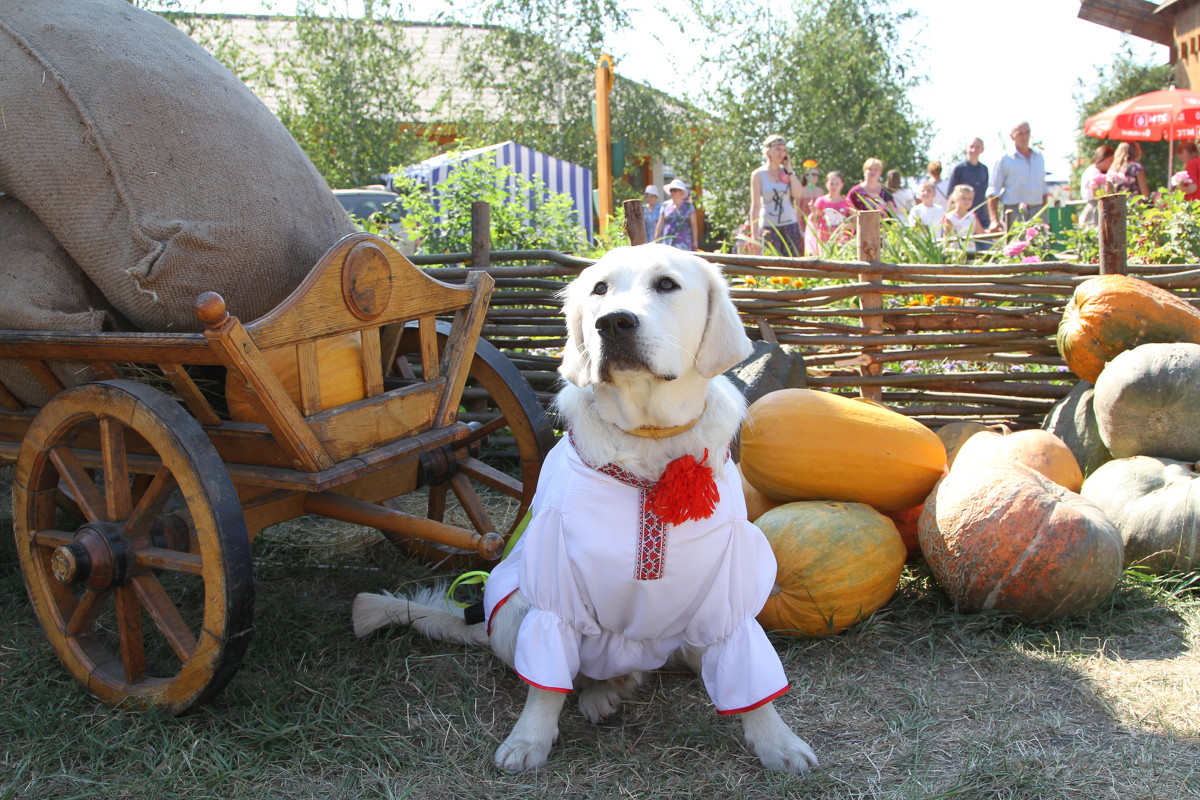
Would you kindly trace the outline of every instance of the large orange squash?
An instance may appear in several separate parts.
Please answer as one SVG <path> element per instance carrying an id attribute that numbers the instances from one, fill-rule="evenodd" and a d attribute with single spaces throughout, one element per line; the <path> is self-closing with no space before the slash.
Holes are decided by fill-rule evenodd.
<path id="1" fill-rule="evenodd" d="M 827 392 L 804 389 L 784 389 L 766 394 L 750 406 L 741 431 L 741 467 L 746 480 L 765 495 L 782 500 L 833 500 L 865 503 L 883 511 L 900 510 L 921 504 L 945 468 L 945 450 L 940 438 L 929 429 L 904 415 L 875 404 L 859 402 Z"/>
<path id="2" fill-rule="evenodd" d="M 753 522 L 768 511 L 784 503 L 785 501 L 773 499 L 765 495 L 750 484 L 743 475 L 739 463 L 738 470 L 744 497 L 747 508 L 747 519 Z"/>
<path id="3" fill-rule="evenodd" d="M 317 358 L 322 410 L 346 404 L 365 397 L 364 378 L 361 360 L 361 340 L 358 333 L 351 333 L 317 341 Z M 264 357 L 298 408 L 301 401 L 300 383 L 294 348 L 285 347 L 280 349 L 264 351 Z M 243 383 L 231 375 L 226 382 L 226 400 L 230 418 L 237 421 L 255 422 L 262 421 L 247 397 Z"/>
<path id="4" fill-rule="evenodd" d="M 972 435 L 959 449 L 952 469 L 970 469 L 982 463 L 1019 463 L 1030 467 L 1072 492 L 1079 492 L 1083 483 L 1083 475 L 1074 454 L 1061 439 L 1052 433 L 1038 428 L 1008 433 L 985 430 Z"/>
<path id="5" fill-rule="evenodd" d="M 765 630 L 792 636 L 837 634 L 881 608 L 895 593 L 907 553 L 893 522 L 865 504 L 809 501 L 789 503 L 772 509 L 759 518 L 756 524 L 761 528 L 772 546 L 778 565 L 776 585 L 757 619 Z"/>
<path id="6" fill-rule="evenodd" d="M 1057 334 L 1059 351 L 1071 370 L 1083 380 L 1094 383 L 1106 364 L 1122 352 L 1146 343 L 1185 342 L 1200 343 L 1200 311 L 1170 292 L 1137 278 L 1119 274 L 1092 277 L 1077 286 L 1064 312 Z"/>
<path id="7" fill-rule="evenodd" d="M 919 522 L 920 546 L 937 581 L 961 611 L 1004 610 L 1029 620 L 1049 620 L 1094 608 L 1110 595 L 1121 575 L 1123 556 L 1122 538 L 1112 522 L 1094 503 L 1056 484 L 1029 467 L 1019 464 L 983 463 L 971 469 L 952 469 L 927 500 Z"/>

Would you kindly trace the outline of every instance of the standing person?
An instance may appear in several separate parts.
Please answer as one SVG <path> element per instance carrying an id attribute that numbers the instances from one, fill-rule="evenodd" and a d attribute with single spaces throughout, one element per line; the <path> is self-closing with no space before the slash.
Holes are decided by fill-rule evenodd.
<path id="1" fill-rule="evenodd" d="M 803 185 L 792 169 L 785 138 L 779 135 L 767 136 L 762 145 L 763 164 L 752 172 L 750 178 L 751 201 L 750 216 L 752 240 L 762 242 L 763 250 L 780 256 L 795 257 L 804 254 L 797 208 L 803 194 Z"/>
<path id="2" fill-rule="evenodd" d="M 662 209 L 661 202 L 661 194 L 658 186 L 652 184 L 645 187 L 643 198 L 643 220 L 645 228 L 647 242 L 653 242 L 658 219 Z"/>
<path id="3" fill-rule="evenodd" d="M 820 196 L 813 201 L 806 232 L 806 245 L 809 255 L 820 255 L 821 244 L 836 236 L 838 241 L 845 241 L 851 234 L 855 226 L 855 218 L 856 210 L 849 200 L 841 194 L 844 187 L 844 179 L 840 171 L 830 171 L 826 177 L 827 194 Z"/>
<path id="4" fill-rule="evenodd" d="M 1114 149 L 1109 145 L 1100 145 L 1095 148 L 1089 166 L 1081 173 L 1080 183 L 1081 197 L 1085 202 L 1085 206 L 1079 218 L 1079 226 L 1095 226 L 1097 221 L 1096 192 L 1105 186 L 1107 181 L 1107 174 L 1114 158 Z"/>
<path id="5" fill-rule="evenodd" d="M 950 195 L 950 209 L 943 218 L 943 228 L 947 241 L 947 249 L 962 249 L 967 253 L 976 253 L 976 244 L 970 237 L 986 233 L 976 214 L 971 210 L 974 203 L 974 190 L 967 184 L 955 186 Z"/>
<path id="6" fill-rule="evenodd" d="M 936 184 L 932 181 L 926 181 L 921 185 L 918 196 L 920 202 L 911 209 L 908 216 L 908 225 L 915 227 L 920 224 L 925 226 L 937 235 L 940 231 L 942 220 L 946 210 L 943 206 L 935 204 L 936 190 Z"/>
<path id="7" fill-rule="evenodd" d="M 1013 127 L 1010 136 L 1014 143 L 1014 151 L 1001 156 L 993 168 L 987 194 L 988 212 L 991 222 L 988 231 L 999 231 L 1003 225 L 1003 212 L 1013 210 L 1018 221 L 1027 221 L 1039 213 L 1048 199 L 1045 164 L 1042 152 L 1030 148 L 1031 132 L 1029 122 L 1022 121 Z"/>
<path id="8" fill-rule="evenodd" d="M 671 198 L 664 202 L 656 225 L 654 239 L 682 250 L 694 250 L 699 239 L 699 224 L 695 207 L 688 198 L 688 188 L 681 179 L 675 178 L 666 187 Z"/>
<path id="9" fill-rule="evenodd" d="M 1135 142 L 1123 142 L 1118 145 L 1106 174 L 1108 184 L 1113 191 L 1124 192 L 1145 197 L 1149 195 L 1144 166 L 1139 162 L 1142 155 L 1141 146 Z"/>
<path id="10" fill-rule="evenodd" d="M 918 201 L 912 190 L 905 186 L 900 170 L 892 169 L 887 172 L 885 185 L 891 193 L 898 212 L 902 219 L 907 217 L 912 208 L 917 205 Z"/>
<path id="11" fill-rule="evenodd" d="M 883 162 L 877 158 L 868 158 L 863 165 L 863 181 L 851 188 L 847 194 L 847 198 L 856 210 L 862 211 L 879 209 L 889 213 L 896 217 L 898 213 L 891 193 L 881 181 L 883 173 Z"/>
<path id="12" fill-rule="evenodd" d="M 1184 171 L 1188 172 L 1189 182 L 1178 186 L 1184 193 L 1184 200 L 1200 200 L 1200 150 L 1194 141 L 1184 141 L 1177 146 L 1176 152 Z"/>
<path id="13" fill-rule="evenodd" d="M 976 214 L 981 224 L 986 230 L 990 225 L 990 218 L 985 200 L 989 181 L 989 171 L 987 166 L 979 160 L 984 150 L 983 140 L 977 137 L 967 145 L 967 159 L 954 166 L 949 177 L 949 184 L 952 188 L 962 184 L 972 186 L 977 201 Z"/>
<path id="14" fill-rule="evenodd" d="M 928 180 L 932 181 L 935 185 L 935 204 L 948 207 L 949 202 L 950 182 L 942 179 L 943 166 L 939 160 L 934 160 L 927 163 L 927 170 Z"/>
<path id="15" fill-rule="evenodd" d="M 800 199 L 800 221 L 802 232 L 806 230 L 807 222 L 812 210 L 814 201 L 823 194 L 822 187 L 822 176 L 816 161 L 806 160 L 803 164 L 804 170 L 801 176 L 802 191 Z"/>

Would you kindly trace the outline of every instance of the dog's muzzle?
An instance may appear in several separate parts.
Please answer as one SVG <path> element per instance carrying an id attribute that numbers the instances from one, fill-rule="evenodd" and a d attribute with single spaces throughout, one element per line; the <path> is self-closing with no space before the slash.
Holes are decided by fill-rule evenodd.
<path id="1" fill-rule="evenodd" d="M 611 380 L 611 370 L 646 370 L 650 368 L 641 347 L 639 333 L 640 322 L 637 316 L 627 311 L 614 311 L 598 317 L 594 323 L 601 340 L 599 365 L 600 379 L 606 382 Z"/>

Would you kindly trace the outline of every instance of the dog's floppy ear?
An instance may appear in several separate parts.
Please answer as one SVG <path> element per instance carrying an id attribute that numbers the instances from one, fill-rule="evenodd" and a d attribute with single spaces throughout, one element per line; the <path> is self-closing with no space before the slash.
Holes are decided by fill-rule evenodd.
<path id="1" fill-rule="evenodd" d="M 560 296 L 564 303 L 564 310 L 567 332 L 567 339 L 562 355 L 562 362 L 558 370 L 561 376 L 574 385 L 583 387 L 589 384 L 592 367 L 592 362 L 586 348 L 582 323 L 583 319 L 582 305 L 572 295 L 570 285 L 562 291 Z"/>
<path id="2" fill-rule="evenodd" d="M 729 289 L 719 269 L 708 262 L 703 262 L 705 274 L 709 284 L 707 321 L 696 356 L 696 366 L 699 373 L 706 378 L 712 378 L 722 373 L 751 355 L 753 348 L 735 307 L 730 298 Z"/>

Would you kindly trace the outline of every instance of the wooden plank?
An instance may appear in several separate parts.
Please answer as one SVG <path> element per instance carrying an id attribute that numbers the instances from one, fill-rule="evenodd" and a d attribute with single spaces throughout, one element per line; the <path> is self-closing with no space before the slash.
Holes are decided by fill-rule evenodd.
<path id="1" fill-rule="evenodd" d="M 445 389 L 445 379 L 402 387 L 374 397 L 318 413 L 308 419 L 309 427 L 336 463 L 386 444 L 430 428 L 433 423 L 438 403 Z"/>
<path id="2" fill-rule="evenodd" d="M 297 343 L 293 349 L 293 357 L 296 362 L 300 393 L 300 409 L 303 416 L 308 417 L 322 409 L 321 398 L 321 378 L 319 373 L 318 356 L 318 346 L 316 340 L 305 340 Z"/>
<path id="3" fill-rule="evenodd" d="M 363 376 L 364 397 L 374 397 L 384 392 L 380 335 L 380 329 L 371 328 L 360 331 L 361 343 L 361 361 Z"/>
<path id="4" fill-rule="evenodd" d="M 167 363 L 158 365 L 193 415 L 203 425 L 220 425 L 221 421 L 212 406 L 183 366 L 179 364 Z"/>

